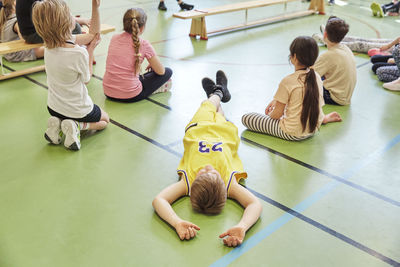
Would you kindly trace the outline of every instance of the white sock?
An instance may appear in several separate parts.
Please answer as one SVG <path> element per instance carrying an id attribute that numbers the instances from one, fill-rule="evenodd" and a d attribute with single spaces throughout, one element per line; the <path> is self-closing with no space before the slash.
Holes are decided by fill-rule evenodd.
<path id="1" fill-rule="evenodd" d="M 88 130 L 90 126 L 90 123 L 86 122 L 79 122 L 80 130 Z"/>

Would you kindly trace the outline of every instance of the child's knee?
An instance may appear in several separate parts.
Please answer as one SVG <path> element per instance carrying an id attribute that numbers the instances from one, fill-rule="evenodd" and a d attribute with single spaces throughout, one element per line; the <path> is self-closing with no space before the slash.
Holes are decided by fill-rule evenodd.
<path id="1" fill-rule="evenodd" d="M 165 67 L 165 74 L 163 74 L 169 78 L 172 76 L 173 72 L 171 68 L 167 67 Z"/>
<path id="2" fill-rule="evenodd" d="M 110 119 L 108 113 L 106 113 L 102 108 L 101 111 L 101 117 L 100 121 L 105 121 L 103 122 L 109 123 L 110 121 Z"/>

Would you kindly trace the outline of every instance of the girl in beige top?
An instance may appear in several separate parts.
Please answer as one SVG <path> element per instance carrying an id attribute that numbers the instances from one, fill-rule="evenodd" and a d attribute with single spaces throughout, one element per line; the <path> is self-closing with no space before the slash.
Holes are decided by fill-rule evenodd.
<path id="1" fill-rule="evenodd" d="M 300 36 L 293 41 L 290 47 L 290 62 L 295 66 L 295 72 L 285 77 L 281 82 L 272 102 L 270 102 L 265 111 L 265 115 L 256 113 L 250 113 L 243 115 L 242 122 L 246 127 L 253 131 L 269 134 L 286 140 L 297 141 L 305 139 L 312 136 L 323 123 L 342 121 L 340 116 L 336 111 L 324 116 L 322 108 L 324 104 L 322 82 L 320 76 L 316 73 L 312 67 L 316 60 L 319 52 L 317 44 L 311 37 L 304 36 Z"/>

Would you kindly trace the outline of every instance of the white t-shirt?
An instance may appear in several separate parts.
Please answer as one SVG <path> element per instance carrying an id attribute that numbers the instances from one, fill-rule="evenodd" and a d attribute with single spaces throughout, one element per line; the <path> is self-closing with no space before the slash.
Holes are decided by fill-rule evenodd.
<path id="1" fill-rule="evenodd" d="M 51 49 L 45 48 L 44 58 L 47 77 L 48 89 L 48 106 L 53 110 L 67 117 L 76 118 L 83 118 L 93 110 L 93 102 L 89 95 L 85 84 L 91 79 L 89 68 L 89 56 L 87 50 L 77 45 L 72 48 L 68 48 L 60 47 Z"/>

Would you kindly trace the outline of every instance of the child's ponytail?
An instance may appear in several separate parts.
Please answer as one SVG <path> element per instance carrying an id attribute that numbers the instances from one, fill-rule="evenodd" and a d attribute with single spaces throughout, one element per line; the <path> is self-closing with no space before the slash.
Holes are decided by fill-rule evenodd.
<path id="1" fill-rule="evenodd" d="M 123 21 L 124 27 L 124 31 L 131 34 L 133 42 L 133 47 L 135 51 L 135 64 L 134 68 L 135 74 L 139 72 L 140 70 L 140 56 L 141 56 L 139 52 L 140 46 L 140 41 L 139 37 L 140 29 L 145 26 L 147 20 L 147 16 L 142 8 L 133 8 L 128 10 L 127 10 L 124 16 Z"/>
<path id="2" fill-rule="evenodd" d="M 308 124 L 310 132 L 314 132 L 317 127 L 319 115 L 320 115 L 319 100 L 320 96 L 319 90 L 316 78 L 315 72 L 311 66 L 313 66 L 318 56 L 319 51 L 318 46 L 314 39 L 310 37 L 306 36 L 300 36 L 295 39 L 292 43 L 290 47 L 290 52 L 292 56 L 296 55 L 297 60 L 304 66 L 307 68 L 307 73 L 305 79 L 305 93 L 303 98 L 303 102 L 301 116 L 301 121 L 303 132 L 306 131 L 307 126 L 307 122 Z"/>
<path id="3" fill-rule="evenodd" d="M 2 3 L 2 5 L 0 9 L 0 25 L 1 37 L 3 37 L 4 32 L 3 34 L 4 27 L 8 19 L 13 12 L 13 5 L 15 0 L 3 0 Z"/>
<path id="4" fill-rule="evenodd" d="M 307 124 L 307 120 L 308 122 L 310 132 L 314 132 L 317 126 L 320 111 L 319 106 L 319 92 L 318 85 L 316 79 L 315 71 L 311 67 L 306 75 L 305 84 L 306 91 L 305 89 L 305 96 L 304 94 L 301 116 L 301 120 L 303 132 L 306 130 Z"/>

